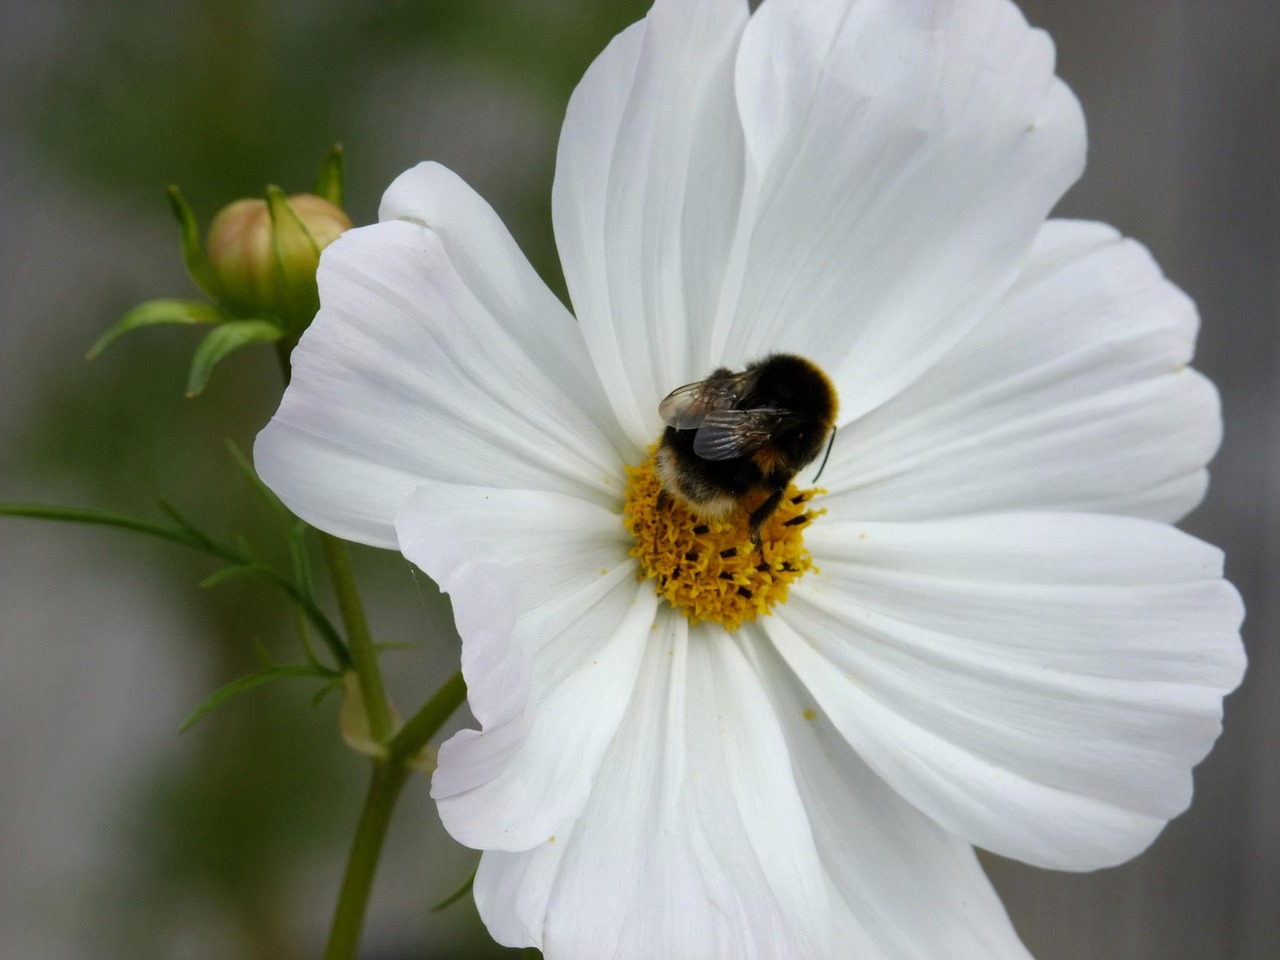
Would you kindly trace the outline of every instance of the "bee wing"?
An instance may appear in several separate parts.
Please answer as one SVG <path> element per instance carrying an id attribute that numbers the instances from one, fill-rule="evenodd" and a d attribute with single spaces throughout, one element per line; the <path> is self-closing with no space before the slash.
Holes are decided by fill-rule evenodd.
<path id="1" fill-rule="evenodd" d="M 750 381 L 745 374 L 715 377 L 681 386 L 669 393 L 659 404 L 659 414 L 665 423 L 679 431 L 700 427 L 710 413 L 729 410 L 745 393 Z"/>
<path id="2" fill-rule="evenodd" d="M 780 427 L 794 416 L 788 410 L 762 407 L 744 410 L 729 409 L 713 411 L 704 418 L 694 437 L 693 452 L 701 458 L 714 461 L 731 459 L 752 453 L 769 443 Z"/>

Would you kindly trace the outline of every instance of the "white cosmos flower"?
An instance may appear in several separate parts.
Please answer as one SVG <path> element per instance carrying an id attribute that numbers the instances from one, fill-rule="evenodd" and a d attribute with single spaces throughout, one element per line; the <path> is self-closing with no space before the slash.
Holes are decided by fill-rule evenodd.
<path id="1" fill-rule="evenodd" d="M 1077 101 L 1053 73 L 1053 45 L 1004 0 L 769 0 L 750 18 L 745 0 L 658 0 L 648 18 L 619 35 L 590 68 L 568 106 L 557 161 L 552 214 L 574 315 L 540 281 L 490 207 L 450 171 L 427 163 L 402 175 L 385 194 L 379 224 L 349 232 L 323 253 L 320 313 L 294 354 L 294 380 L 255 451 L 262 476 L 301 517 L 339 536 L 401 551 L 452 594 L 472 710 L 481 727 L 446 742 L 432 788 L 448 831 L 484 853 L 474 890 L 484 922 L 502 944 L 540 946 L 551 960 L 809 958 L 1010 960 L 1027 956 L 973 855 L 974 845 L 1039 866 L 1085 871 L 1134 857 L 1190 802 L 1193 769 L 1220 732 L 1221 699 L 1242 677 L 1241 602 L 1221 576 L 1221 553 L 1170 526 L 1200 501 L 1221 428 L 1214 387 L 1190 368 L 1197 312 L 1140 245 L 1099 224 L 1044 219 L 1084 166 L 1085 130 Z M 656 404 L 673 387 L 777 351 L 803 354 L 826 368 L 842 405 L 820 516 L 803 535 L 816 564 L 771 612 L 736 629 L 685 619 L 641 579 L 621 515 L 627 473 L 661 431 Z"/>

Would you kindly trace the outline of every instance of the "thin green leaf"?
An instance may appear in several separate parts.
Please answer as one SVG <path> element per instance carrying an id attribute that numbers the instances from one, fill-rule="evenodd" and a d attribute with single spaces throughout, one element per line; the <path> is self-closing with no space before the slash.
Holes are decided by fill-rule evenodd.
<path id="1" fill-rule="evenodd" d="M 206 715 L 228 700 L 271 681 L 288 677 L 311 677 L 324 676 L 311 666 L 295 665 L 278 665 L 238 678 L 220 688 L 202 702 L 184 721 L 179 728 L 179 732 L 185 732 Z"/>
<path id="2" fill-rule="evenodd" d="M 304 616 L 298 623 L 298 636 L 305 657 L 312 662 L 316 662 L 316 656 L 307 627 L 306 611 L 310 609 L 319 612 L 319 607 L 315 600 L 310 560 L 305 534 L 311 528 L 304 522 L 295 518 L 295 522 L 290 524 L 286 532 L 286 538 L 289 548 L 293 573 L 293 578 L 298 594 L 298 605 Z M 323 636 L 326 630 L 337 636 L 336 629 L 326 619 L 324 628 L 320 628 Z M 335 641 L 324 636 L 331 649 L 335 649 Z M 282 504 L 281 508 L 288 516 L 293 517 Z M 344 655 L 346 651 L 345 645 L 338 641 Z M 339 663 L 344 665 L 348 662 L 340 656 Z"/>
<path id="3" fill-rule="evenodd" d="M 316 694 L 312 697 L 311 704 L 313 709 L 318 708 L 320 704 L 328 694 L 341 687 L 341 677 L 339 676 L 332 679 L 319 689 Z"/>
<path id="4" fill-rule="evenodd" d="M 199 588 L 206 589 L 214 587 L 236 577 L 250 575 L 261 571 L 251 565 L 233 564 L 223 568 L 199 582 Z"/>
<path id="5" fill-rule="evenodd" d="M 284 332 L 280 328 L 264 320 L 249 319 L 229 321 L 215 328 L 205 337 L 194 354 L 187 385 L 187 397 L 198 396 L 204 389 L 215 366 L 229 354 L 243 347 L 257 343 L 269 343 L 280 339 Z"/>
<path id="6" fill-rule="evenodd" d="M 0 515 L 37 519 L 44 519 L 92 525 L 108 526 L 127 529 L 210 552 L 205 543 L 185 530 L 177 530 L 151 522 L 127 516 L 90 509 L 61 507 L 37 504 L 0 504 Z"/>
<path id="7" fill-rule="evenodd" d="M 301 537 L 291 532 L 288 539 L 294 576 L 300 594 L 308 602 L 315 604 L 307 547 Z M 316 655 L 312 644 L 305 617 L 298 622 L 298 635 L 304 655 L 311 662 L 316 662 Z"/>
<path id="8" fill-rule="evenodd" d="M 250 572 L 260 575 L 283 592 L 298 606 L 320 635 L 341 670 L 351 665 L 351 656 L 343 639 L 326 615 L 320 608 L 308 590 L 271 566 L 256 559 L 248 542 L 241 536 L 237 536 L 239 547 L 216 541 L 206 535 L 166 500 L 160 499 L 158 503 L 188 538 L 179 541 L 202 549 Z"/>
<path id="9" fill-rule="evenodd" d="M 343 207 L 345 172 L 345 158 L 343 146 L 336 143 L 329 151 L 319 167 L 312 192 L 339 207 Z"/>
<path id="10" fill-rule="evenodd" d="M 345 669 L 352 661 L 343 639 L 310 594 L 287 576 L 269 565 L 255 560 L 247 553 L 237 553 L 233 547 L 209 541 L 208 551 L 230 561 L 235 568 L 233 573 L 228 567 L 202 582 L 202 586 L 215 584 L 232 576 L 246 574 L 256 574 L 261 576 L 288 596 L 297 606 L 306 618 L 316 629 L 339 667 Z M 176 522 L 185 525 L 188 521 L 162 501 L 162 506 L 170 511 Z M 203 536 L 196 530 L 194 535 Z"/>
<path id="11" fill-rule="evenodd" d="M 307 662 L 313 665 L 318 665 L 319 661 L 312 643 L 305 613 L 300 606 L 295 604 L 295 625 L 301 649 Z"/>
<path id="12" fill-rule="evenodd" d="M 478 869 L 478 864 L 466 880 L 459 888 L 442 900 L 429 908 L 432 913 L 441 912 L 461 900 L 471 892 Z"/>
<path id="13" fill-rule="evenodd" d="M 287 542 L 289 547 L 292 566 L 295 578 L 301 589 L 308 595 L 312 595 L 306 546 L 298 537 L 291 533 L 287 537 Z"/>
<path id="14" fill-rule="evenodd" d="M 159 299 L 145 302 L 128 311 L 100 337 L 86 353 L 86 360 L 93 360 L 114 341 L 125 334 L 139 328 L 168 324 L 187 325 L 216 324 L 224 321 L 228 318 L 214 305 L 207 302 L 172 299 Z"/>
<path id="15" fill-rule="evenodd" d="M 286 525 L 286 533 L 293 524 L 296 518 L 270 489 L 265 484 L 258 475 L 252 464 L 234 441 L 228 438 L 224 443 L 234 462 L 259 496 Z"/>
<path id="16" fill-rule="evenodd" d="M 230 545 L 216 541 L 200 530 L 171 504 L 165 498 L 158 498 L 156 502 L 160 509 L 174 521 L 180 529 L 190 537 L 192 542 L 209 552 L 233 563 L 243 564 L 248 562 L 248 557 L 235 551 Z"/>
<path id="17" fill-rule="evenodd" d="M 309 595 L 314 595 L 311 557 L 307 542 L 307 533 L 311 529 L 305 521 L 297 520 L 290 530 L 289 539 L 294 563 L 295 571 L 298 581 Z"/>
<path id="18" fill-rule="evenodd" d="M 235 544 L 242 554 L 249 558 L 258 566 L 264 566 L 263 562 L 248 539 L 242 534 L 236 534 L 234 538 Z"/>
<path id="19" fill-rule="evenodd" d="M 278 666 L 263 643 L 260 638 L 254 638 L 252 643 L 255 654 L 263 665 L 267 668 Z M 314 664 L 308 665 L 314 668 Z"/>
<path id="20" fill-rule="evenodd" d="M 310 597 L 302 593 L 298 586 L 286 577 L 275 570 L 265 568 L 260 571 L 294 600 L 303 611 L 329 649 L 339 668 L 346 669 L 352 664 L 351 655 L 343 639 L 326 615 Z"/>
<path id="21" fill-rule="evenodd" d="M 249 558 L 238 553 L 229 545 L 217 542 L 201 532 L 165 500 L 159 500 L 158 505 L 178 524 L 179 530 L 131 517 L 94 510 L 34 504 L 0 503 L 0 516 L 50 520 L 120 528 L 134 531 L 189 547 L 241 566 L 249 565 L 293 600 L 316 629 L 340 668 L 347 668 L 351 662 L 350 654 L 339 633 L 313 599 L 289 578 L 269 567 L 250 564 Z"/>
<path id="22" fill-rule="evenodd" d="M 194 214 L 176 185 L 170 185 L 166 190 L 172 211 L 180 226 L 182 256 L 188 272 L 195 283 L 206 293 L 216 300 L 223 298 L 223 291 L 200 239 L 199 229 Z"/>

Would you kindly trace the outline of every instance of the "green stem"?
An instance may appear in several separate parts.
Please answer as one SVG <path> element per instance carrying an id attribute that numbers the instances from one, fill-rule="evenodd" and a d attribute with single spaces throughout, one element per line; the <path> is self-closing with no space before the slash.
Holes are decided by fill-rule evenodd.
<path id="1" fill-rule="evenodd" d="M 408 769 L 405 765 L 375 761 L 369 787 L 349 856 L 324 958 L 328 960 L 355 960 L 372 884 L 393 810 L 407 778 Z"/>
<path id="2" fill-rule="evenodd" d="M 377 741 L 388 743 L 387 758 L 374 761 L 370 783 L 350 852 L 325 954 L 325 960 L 355 960 L 373 881 L 393 811 L 410 772 L 409 764 L 466 698 L 466 687 L 461 673 L 454 674 L 392 738 L 392 721 L 374 645 L 355 584 L 354 573 L 343 541 L 318 530 L 325 558 L 329 567 L 372 734 Z M 297 339 L 276 341 L 276 353 L 285 385 L 292 375 L 289 357 Z"/>
<path id="3" fill-rule="evenodd" d="M 428 701 L 400 729 L 390 743 L 388 761 L 392 763 L 406 763 L 418 754 L 444 723 L 466 700 L 467 689 L 462 675 L 459 671 L 446 681 Z"/>
<path id="4" fill-rule="evenodd" d="M 465 699 L 466 689 L 461 674 L 454 674 L 401 729 L 391 741 L 386 760 L 374 761 L 370 784 L 349 857 L 325 955 L 325 960 L 355 960 L 368 902 L 382 847 L 393 811 L 409 772 L 408 762 L 414 757 Z"/>
<path id="5" fill-rule="evenodd" d="M 321 531 L 319 536 L 325 558 L 329 568 L 353 663 L 359 682 L 371 734 L 378 743 L 387 743 L 393 731 L 392 720 L 379 667 L 377 651 L 368 626 L 356 585 L 354 573 L 344 542 L 338 538 Z"/>

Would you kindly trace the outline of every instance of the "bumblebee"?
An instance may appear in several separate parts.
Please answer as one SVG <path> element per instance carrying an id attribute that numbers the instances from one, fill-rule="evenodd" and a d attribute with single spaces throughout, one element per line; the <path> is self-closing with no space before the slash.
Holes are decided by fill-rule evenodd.
<path id="1" fill-rule="evenodd" d="M 658 412 L 667 425 L 655 458 L 664 493 L 685 503 L 700 517 L 722 520 L 753 494 L 765 493 L 767 498 L 749 513 L 749 527 L 754 545 L 761 546 L 761 528 L 778 507 L 787 488 L 797 472 L 814 460 L 834 433 L 838 399 L 831 381 L 816 365 L 798 355 L 774 354 L 750 364 L 741 373 L 719 367 L 707 379 L 676 388 L 661 401 Z"/>

